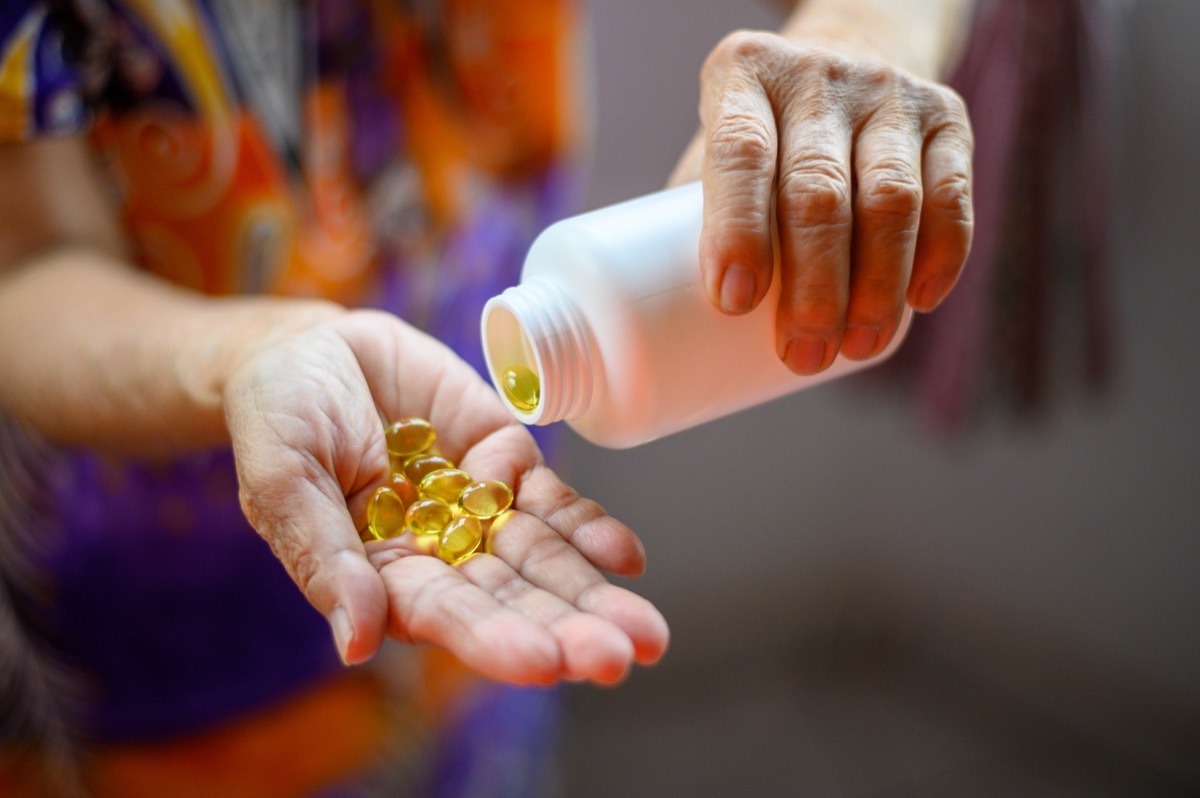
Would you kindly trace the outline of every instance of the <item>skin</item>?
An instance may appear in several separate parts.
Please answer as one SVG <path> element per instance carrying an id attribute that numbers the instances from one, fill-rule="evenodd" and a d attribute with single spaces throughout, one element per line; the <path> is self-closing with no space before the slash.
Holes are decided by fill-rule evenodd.
<path id="1" fill-rule="evenodd" d="M 780 33 L 739 31 L 725 38 L 709 55 L 701 75 L 700 130 L 672 176 L 672 184 L 703 178 L 705 211 L 700 250 L 704 283 L 713 304 L 730 315 L 748 312 L 762 301 L 773 279 L 776 236 L 781 290 L 776 316 L 776 345 L 779 356 L 797 374 L 811 374 L 829 367 L 838 353 L 860 361 L 884 350 L 898 327 L 905 303 L 917 311 L 930 312 L 941 303 L 959 276 L 972 240 L 971 177 L 972 134 L 963 102 L 952 90 L 936 82 L 954 55 L 969 4 L 958 0 L 918 0 L 899 4 L 888 0 L 812 0 L 797 7 Z"/>
<path id="2" fill-rule="evenodd" d="M 341 656 L 348 664 L 369 659 L 386 638 L 443 645 L 487 677 L 518 684 L 578 680 L 613 685 L 634 665 L 657 662 L 668 645 L 668 625 L 650 602 L 605 580 L 605 573 L 636 577 L 646 565 L 641 543 L 630 529 L 575 492 L 547 467 L 529 433 L 509 417 L 492 390 L 446 347 L 392 316 L 317 301 L 263 297 L 201 297 L 133 269 L 118 220 L 81 140 L 61 139 L 0 147 L 0 410 L 53 441 L 153 459 L 203 447 L 231 445 L 236 457 L 243 510 L 309 600 L 328 619 Z M 921 311 L 935 308 L 956 278 L 970 241 L 970 133 L 960 100 L 927 79 L 939 68 L 942 37 L 949 41 L 951 0 L 905 3 L 905 16 L 876 8 L 894 27 L 876 31 L 877 18 L 845 16 L 867 0 L 813 0 L 796 11 L 782 34 L 734 33 L 717 47 L 703 69 L 701 107 L 702 130 L 676 170 L 675 180 L 704 178 L 706 203 L 701 265 L 712 299 L 729 312 L 744 312 L 762 300 L 771 277 L 771 234 L 778 227 L 783 291 L 778 309 L 780 354 L 797 372 L 825 368 L 838 349 L 853 357 L 866 357 L 886 345 L 905 301 Z M 419 552 L 408 538 L 361 544 L 366 496 L 387 477 L 382 418 L 429 417 L 445 453 L 478 479 L 501 479 L 515 489 L 515 510 L 496 537 L 493 551 L 454 567 Z M 908 54 L 890 47 L 898 39 L 913 43 Z"/>
<path id="3" fill-rule="evenodd" d="M 351 311 L 323 302 L 257 297 L 211 298 L 180 290 L 127 266 L 124 243 L 81 141 L 68 138 L 0 148 L 0 219 L 5 220 L 0 240 L 0 408 L 52 440 L 154 459 L 205 446 L 231 445 L 235 453 L 243 510 L 311 603 L 327 617 L 345 662 L 364 662 L 386 638 L 443 645 L 485 676 L 517 684 L 549 684 L 561 679 L 610 684 L 620 681 L 634 663 L 653 663 L 664 653 L 669 635 L 663 616 L 646 600 L 605 580 L 604 572 L 633 577 L 645 569 L 644 551 L 634 532 L 564 484 L 545 464 L 529 432 L 511 418 L 493 391 L 448 348 L 387 313 Z M 515 489 L 515 511 L 496 538 L 494 551 L 455 567 L 421 553 L 405 538 L 365 545 L 359 541 L 368 493 L 386 480 L 388 466 L 382 419 L 423 416 L 437 426 L 441 450 L 479 479 L 501 479 Z"/>

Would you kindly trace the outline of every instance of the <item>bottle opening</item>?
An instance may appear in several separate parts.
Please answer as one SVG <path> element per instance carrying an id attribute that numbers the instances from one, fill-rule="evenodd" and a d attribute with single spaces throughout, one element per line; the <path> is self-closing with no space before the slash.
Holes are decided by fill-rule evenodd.
<path id="1" fill-rule="evenodd" d="M 490 377 L 499 395 L 516 417 L 526 424 L 537 424 L 541 417 L 542 371 L 536 351 L 518 318 L 509 308 L 493 300 L 484 308 L 483 333 L 484 353 Z"/>
<path id="2" fill-rule="evenodd" d="M 547 424 L 574 418 L 585 411 L 592 397 L 593 381 L 588 328 L 576 306 L 557 285 L 535 279 L 507 289 L 486 303 L 481 322 L 483 348 L 489 375 L 501 398 L 516 418 L 527 424 Z"/>

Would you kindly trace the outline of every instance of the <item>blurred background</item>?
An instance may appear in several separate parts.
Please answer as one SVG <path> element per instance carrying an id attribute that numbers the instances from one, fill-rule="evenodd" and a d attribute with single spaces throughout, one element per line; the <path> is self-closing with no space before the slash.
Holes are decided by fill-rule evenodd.
<path id="1" fill-rule="evenodd" d="M 606 451 L 571 437 L 567 470 L 575 485 L 642 533 L 650 568 L 632 587 L 662 607 L 673 629 L 673 647 L 659 667 L 637 672 L 620 689 L 571 688 L 565 783 L 569 796 L 892 795 L 1159 796 L 1200 794 L 1200 333 L 1195 303 L 1200 295 L 1200 49 L 1200 2 L 1144 0 L 1124 6 L 1117 208 L 1115 378 L 1102 396 L 1065 396 L 1034 420 L 991 419 L 953 438 L 931 435 L 910 398 L 853 381 L 822 387 L 632 451 Z M 766 0 L 606 0 L 592 4 L 597 112 L 591 207 L 660 188 L 696 123 L 697 73 L 704 56 L 723 34 L 737 27 L 776 27 L 780 13 Z"/>

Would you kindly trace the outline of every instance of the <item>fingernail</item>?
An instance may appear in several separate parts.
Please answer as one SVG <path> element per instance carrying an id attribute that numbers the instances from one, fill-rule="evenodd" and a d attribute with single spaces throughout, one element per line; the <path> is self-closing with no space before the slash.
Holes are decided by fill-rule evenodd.
<path id="1" fill-rule="evenodd" d="M 841 351 L 849 358 L 857 360 L 865 359 L 874 353 L 879 337 L 878 331 L 874 328 L 865 326 L 851 326 L 846 331 L 843 338 Z"/>
<path id="2" fill-rule="evenodd" d="M 784 360 L 789 369 L 798 374 L 812 374 L 818 371 L 824 363 L 827 343 L 824 339 L 813 336 L 798 336 L 787 343 Z"/>
<path id="3" fill-rule="evenodd" d="M 754 271 L 748 266 L 738 263 L 733 263 L 728 266 L 723 277 L 720 292 L 720 303 L 723 310 L 729 313 L 745 313 L 751 309 L 755 295 L 756 283 Z"/>
<path id="4" fill-rule="evenodd" d="M 917 308 L 924 310 L 932 310 L 941 302 L 948 287 L 946 279 L 935 277 L 927 280 L 919 287 L 917 294 Z"/>
<path id="5" fill-rule="evenodd" d="M 332 631 L 335 643 L 339 656 L 344 664 L 349 664 L 348 657 L 348 647 L 355 634 L 347 611 L 342 606 L 338 606 L 333 609 L 328 618 Z"/>

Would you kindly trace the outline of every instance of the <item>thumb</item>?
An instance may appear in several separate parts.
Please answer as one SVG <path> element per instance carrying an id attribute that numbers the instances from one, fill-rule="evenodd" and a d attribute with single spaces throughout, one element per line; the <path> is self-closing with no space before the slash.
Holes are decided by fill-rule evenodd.
<path id="1" fill-rule="evenodd" d="M 241 501 L 246 517 L 264 539 L 307 599 L 327 620 L 341 659 L 349 665 L 368 660 L 381 646 L 386 629 L 388 607 L 386 591 L 377 571 L 366 558 L 364 548 L 339 490 L 334 497 L 320 487 L 333 480 L 303 479 L 291 480 L 290 490 L 256 490 L 254 476 L 242 477 Z"/>

